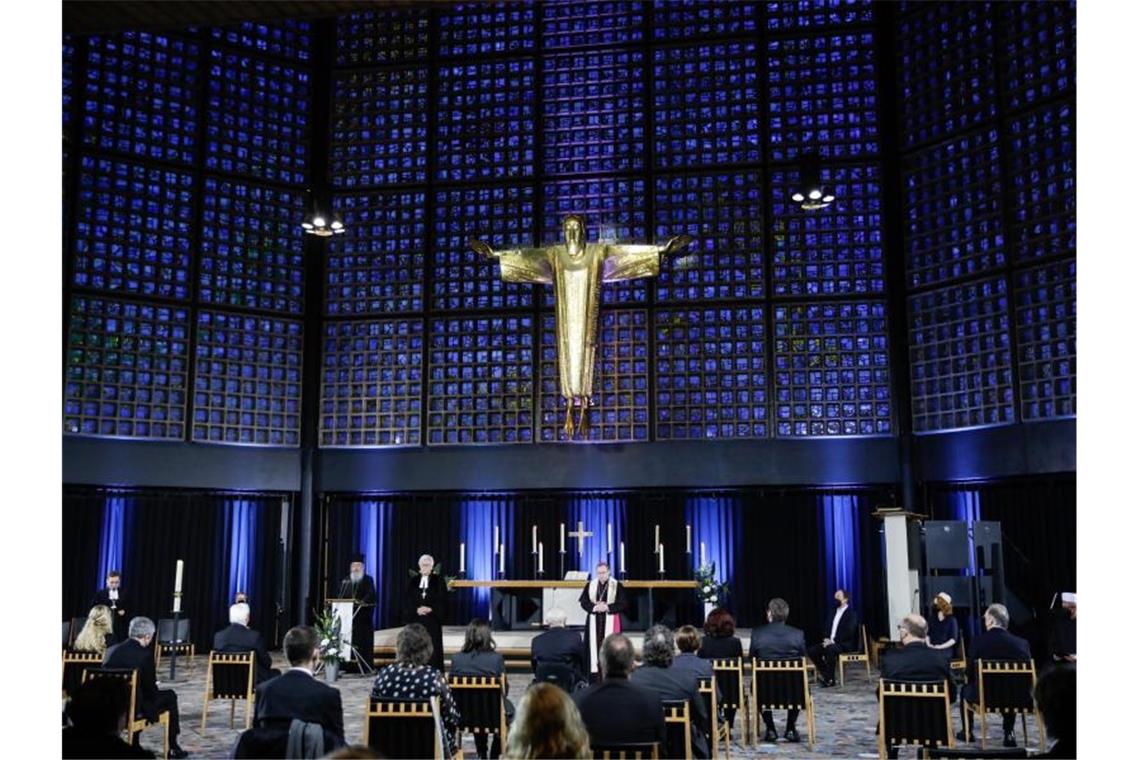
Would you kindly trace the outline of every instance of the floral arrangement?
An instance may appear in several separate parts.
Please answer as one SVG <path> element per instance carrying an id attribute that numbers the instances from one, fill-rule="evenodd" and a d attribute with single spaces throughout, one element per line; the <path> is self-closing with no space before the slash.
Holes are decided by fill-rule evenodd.
<path id="1" fill-rule="evenodd" d="M 698 567 L 695 573 L 695 579 L 698 583 L 697 592 L 701 602 L 712 604 L 722 604 L 728 593 L 728 585 L 716 579 L 716 563 L 706 563 Z"/>
<path id="2" fill-rule="evenodd" d="M 319 641 L 318 647 L 321 660 L 327 663 L 334 662 L 339 662 L 342 645 L 341 628 L 341 619 L 332 614 L 331 608 L 326 608 L 323 613 L 316 616 L 315 628 Z"/>
<path id="3" fill-rule="evenodd" d="M 448 592 L 453 592 L 452 583 L 458 577 L 453 575 L 445 575 L 442 571 L 443 565 L 437 562 L 433 567 L 431 575 L 440 576 L 444 579 L 445 587 Z M 409 577 L 414 578 L 419 577 L 419 568 L 408 569 Z"/>

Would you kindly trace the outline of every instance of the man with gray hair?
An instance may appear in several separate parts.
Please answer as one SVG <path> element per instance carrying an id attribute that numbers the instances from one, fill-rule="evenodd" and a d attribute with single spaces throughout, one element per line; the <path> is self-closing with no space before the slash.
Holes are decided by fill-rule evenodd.
<path id="1" fill-rule="evenodd" d="M 709 743 L 708 734 L 712 730 L 704 700 L 700 695 L 698 678 L 695 674 L 671 668 L 674 658 L 674 634 L 668 627 L 659 624 L 652 626 L 646 631 L 642 648 L 643 665 L 634 672 L 630 678 L 633 683 L 655 696 L 659 703 L 671 700 L 688 701 L 692 726 L 691 736 L 692 752 L 696 758 L 709 758 Z"/>
<path id="2" fill-rule="evenodd" d="M 531 645 L 533 668 L 537 679 L 540 669 L 552 669 L 568 668 L 572 675 L 572 682 L 576 684 L 585 680 L 584 651 L 583 639 L 579 633 L 566 628 L 567 612 L 555 606 L 545 613 L 545 623 L 548 630 L 534 638 Z"/>
<path id="3" fill-rule="evenodd" d="M 229 614 L 230 625 L 215 633 L 213 649 L 219 652 L 237 653 L 251 651 L 255 653 L 256 672 L 256 683 L 260 683 L 281 674 L 279 670 L 272 668 L 272 662 L 260 633 L 249 627 L 250 609 L 246 603 L 236 603 L 230 607 Z"/>
<path id="4" fill-rule="evenodd" d="M 977 636 L 971 644 L 968 654 L 967 672 L 968 682 L 963 688 L 961 694 L 962 701 L 960 706 L 964 730 L 958 733 L 958 740 L 973 741 L 972 713 L 968 719 L 965 708 L 967 702 L 977 704 L 979 697 L 977 663 L 979 659 L 987 661 L 1002 660 L 1029 661 L 1031 657 L 1030 649 L 1027 641 L 1008 632 L 1009 616 L 1007 608 L 1001 604 L 991 604 L 984 613 L 985 632 Z M 1003 714 L 1003 747 L 1017 747 L 1014 731 L 1016 713 Z"/>
<path id="5" fill-rule="evenodd" d="M 921 615 L 911 614 L 904 617 L 898 625 L 902 647 L 884 654 L 881 664 L 881 676 L 884 680 L 911 682 L 930 682 L 943 681 L 948 685 L 951 703 L 955 697 L 955 686 L 948 659 L 938 650 L 927 645 L 928 624 Z M 887 758 L 898 758 L 898 748 L 888 745 Z"/>
<path id="6" fill-rule="evenodd" d="M 424 553 L 418 560 L 418 572 L 405 588 L 403 603 L 403 620 L 405 624 L 417 623 L 423 626 L 431 638 L 433 647 L 430 664 L 442 673 L 444 669 L 444 654 L 442 636 L 442 621 L 445 616 L 447 594 L 444 579 L 434 571 L 434 557 Z M 366 655 L 370 658 L 372 650 L 370 645 Z"/>
<path id="7" fill-rule="evenodd" d="M 351 642 L 353 648 L 364 661 L 353 659 L 352 665 L 364 673 L 371 673 L 374 656 L 374 634 L 373 615 L 377 601 L 377 593 L 374 579 L 365 572 L 365 554 L 357 553 L 350 556 L 350 573 L 342 580 L 336 596 L 341 599 L 353 599 Z"/>
<path id="8" fill-rule="evenodd" d="M 592 744 L 657 743 L 663 748 L 666 740 L 664 717 L 658 700 L 650 693 L 631 682 L 629 676 L 634 670 L 634 649 L 631 641 L 623 634 L 611 634 L 603 640 L 599 660 L 602 679 L 588 688 L 575 692 L 572 696 L 589 734 Z"/>
<path id="9" fill-rule="evenodd" d="M 170 711 L 171 757 L 183 758 L 188 755 L 179 745 L 177 739 L 180 729 L 177 695 L 173 690 L 159 690 L 157 686 L 155 656 L 152 646 L 154 641 L 155 623 L 147 617 L 135 617 L 129 622 L 128 639 L 108 649 L 103 662 L 104 668 L 119 668 L 137 670 L 138 703 L 136 709 L 150 721 L 157 721 L 161 712 Z"/>

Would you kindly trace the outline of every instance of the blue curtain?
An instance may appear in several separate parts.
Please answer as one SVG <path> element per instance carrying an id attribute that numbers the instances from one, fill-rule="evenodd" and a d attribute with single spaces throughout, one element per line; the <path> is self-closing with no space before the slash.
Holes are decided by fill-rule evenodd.
<path id="1" fill-rule="evenodd" d="M 514 501 L 508 497 L 498 496 L 471 496 L 458 504 L 461 541 L 466 544 L 466 578 L 474 580 L 491 580 L 498 577 L 498 568 L 494 534 L 495 527 L 499 527 L 499 543 L 505 546 L 505 567 L 508 578 L 527 577 L 518 574 L 517 568 L 524 568 L 530 560 L 529 534 L 520 542 L 516 541 Z M 485 616 L 490 606 L 490 588 L 475 588 L 466 599 L 468 606 L 464 613 Z M 446 569 L 449 575 L 459 571 L 457 567 Z"/>
<path id="2" fill-rule="evenodd" d="M 715 564 L 717 578 L 731 587 L 733 583 L 736 558 L 736 542 L 742 537 L 743 527 L 741 503 L 737 495 L 696 495 L 685 498 L 685 523 L 692 526 L 692 551 L 691 562 L 694 569 L 700 564 L 700 543 L 705 544 L 707 562 Z M 678 547 L 679 552 L 685 547 Z"/>
<path id="3" fill-rule="evenodd" d="M 610 560 L 611 570 L 616 575 L 621 569 L 619 563 L 620 546 L 625 537 L 626 507 L 625 496 L 608 495 L 578 495 L 571 497 L 568 505 L 566 527 L 567 534 L 578 529 L 578 523 L 582 522 L 584 531 L 594 534 L 584 539 L 580 556 L 578 550 L 578 540 L 567 535 L 566 542 L 566 569 L 585 571 L 593 575 L 597 562 L 607 558 L 607 526 L 612 526 L 613 536 L 612 556 Z M 629 549 L 627 546 L 627 562 Z"/>
<path id="4" fill-rule="evenodd" d="M 100 541 L 99 574 L 95 581 L 95 591 L 103 587 L 107 574 L 112 570 L 123 571 L 130 517 L 134 505 L 133 500 L 118 495 L 105 499 Z"/>
<path id="5" fill-rule="evenodd" d="M 825 566 L 824 580 L 828 598 L 841 588 L 847 591 L 856 609 L 863 609 L 863 598 L 861 586 L 860 537 L 860 503 L 863 497 L 846 494 L 825 494 L 818 497 L 822 529 L 823 559 Z"/>
<path id="6" fill-rule="evenodd" d="M 227 590 L 227 605 L 233 598 L 237 591 L 242 591 L 252 595 L 253 573 L 256 566 L 258 503 L 241 497 L 224 501 L 224 523 L 229 534 L 225 545 L 228 549 L 229 560 Z"/>
<path id="7" fill-rule="evenodd" d="M 360 502 L 357 506 L 357 520 L 358 526 L 355 551 L 363 554 L 365 558 L 365 572 L 374 579 L 377 590 L 377 605 L 372 611 L 374 628 L 380 626 L 381 610 L 386 609 L 385 597 L 402 590 L 403 585 L 399 576 L 395 576 L 395 583 L 385 582 L 385 576 L 382 552 L 391 533 L 392 504 L 389 500 Z"/>

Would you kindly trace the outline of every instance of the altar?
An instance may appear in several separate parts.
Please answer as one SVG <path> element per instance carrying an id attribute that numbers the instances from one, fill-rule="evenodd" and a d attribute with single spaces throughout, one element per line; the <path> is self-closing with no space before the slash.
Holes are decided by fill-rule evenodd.
<path id="1" fill-rule="evenodd" d="M 491 597 L 488 618 L 495 630 L 533 630 L 542 628 L 545 611 L 556 606 L 566 611 L 568 625 L 584 626 L 586 614 L 579 605 L 578 598 L 588 581 L 582 580 L 455 580 L 450 584 L 453 589 L 476 588 L 491 588 Z M 679 619 L 698 620 L 700 605 L 695 594 L 685 591 L 696 591 L 696 580 L 622 580 L 629 602 L 629 610 L 621 616 L 622 630 L 644 630 L 656 622 L 676 628 Z"/>

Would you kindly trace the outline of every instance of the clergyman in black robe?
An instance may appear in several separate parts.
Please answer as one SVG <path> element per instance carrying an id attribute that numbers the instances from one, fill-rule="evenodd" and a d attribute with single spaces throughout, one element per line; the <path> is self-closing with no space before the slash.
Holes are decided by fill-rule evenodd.
<path id="1" fill-rule="evenodd" d="M 356 554 L 351 558 L 350 573 L 342 580 L 338 594 L 339 598 L 354 599 L 351 638 L 352 646 L 371 668 L 374 660 L 374 638 L 373 613 L 377 600 L 377 595 L 374 579 L 364 572 L 364 554 Z"/>
<path id="2" fill-rule="evenodd" d="M 624 589 L 620 582 L 611 578 L 608 563 L 601 561 L 597 564 L 595 578 L 588 582 L 581 595 L 579 601 L 582 608 L 587 613 L 586 628 L 586 646 L 589 657 L 589 673 L 592 680 L 600 677 L 599 662 L 599 655 L 602 644 L 606 636 L 621 632 L 620 615 L 626 608 L 626 601 Z"/>
<path id="3" fill-rule="evenodd" d="M 442 637 L 442 624 L 445 612 L 447 592 L 444 579 L 439 575 L 433 573 L 434 559 L 429 555 L 421 555 L 418 564 L 420 573 L 407 584 L 404 595 L 404 620 L 405 624 L 418 623 L 424 626 L 432 640 L 433 650 L 429 664 L 442 673 L 444 666 L 444 657 Z"/>

